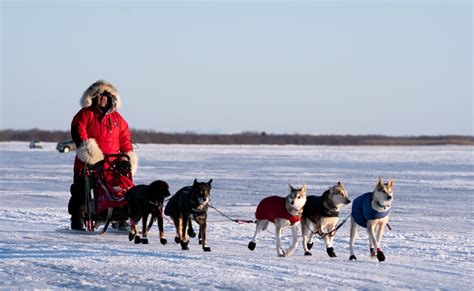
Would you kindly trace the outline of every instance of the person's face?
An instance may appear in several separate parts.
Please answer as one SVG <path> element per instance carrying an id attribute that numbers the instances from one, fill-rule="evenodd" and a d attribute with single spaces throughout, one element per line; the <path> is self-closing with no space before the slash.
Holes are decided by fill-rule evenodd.
<path id="1" fill-rule="evenodd" d="M 108 100 L 107 96 L 101 95 L 99 95 L 98 98 L 98 106 L 104 108 L 107 106 Z"/>

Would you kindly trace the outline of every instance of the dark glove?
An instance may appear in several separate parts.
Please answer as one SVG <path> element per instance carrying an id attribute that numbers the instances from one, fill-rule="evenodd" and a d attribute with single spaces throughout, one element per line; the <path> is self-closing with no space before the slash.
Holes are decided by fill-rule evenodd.
<path id="1" fill-rule="evenodd" d="M 131 172 L 131 164 L 129 161 L 125 160 L 117 160 L 115 164 L 115 169 L 120 173 L 124 175 L 125 175 Z"/>

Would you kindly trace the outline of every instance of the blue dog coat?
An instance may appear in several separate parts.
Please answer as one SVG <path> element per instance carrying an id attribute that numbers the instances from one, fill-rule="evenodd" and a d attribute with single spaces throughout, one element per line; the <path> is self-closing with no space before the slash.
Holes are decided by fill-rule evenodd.
<path id="1" fill-rule="evenodd" d="M 382 218 L 388 215 L 390 211 L 388 210 L 383 212 L 379 212 L 375 210 L 371 207 L 372 192 L 368 192 L 358 197 L 353 201 L 352 208 L 352 216 L 357 224 L 367 229 L 367 221 L 375 219 Z"/>

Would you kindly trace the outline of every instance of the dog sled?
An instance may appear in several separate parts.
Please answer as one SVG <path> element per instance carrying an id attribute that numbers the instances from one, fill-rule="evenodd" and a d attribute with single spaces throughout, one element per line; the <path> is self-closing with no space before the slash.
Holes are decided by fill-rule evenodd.
<path id="1" fill-rule="evenodd" d="M 128 190 L 134 186 L 130 165 L 123 167 L 124 158 L 130 161 L 130 157 L 125 154 L 109 154 L 104 156 L 105 159 L 93 165 L 86 165 L 84 169 L 86 205 L 85 222 L 86 230 L 92 232 L 98 229 L 100 225 L 104 224 L 100 234 L 104 233 L 108 228 L 111 222 L 120 226 L 124 226 L 129 218 L 127 203 L 125 199 L 125 195 Z"/>

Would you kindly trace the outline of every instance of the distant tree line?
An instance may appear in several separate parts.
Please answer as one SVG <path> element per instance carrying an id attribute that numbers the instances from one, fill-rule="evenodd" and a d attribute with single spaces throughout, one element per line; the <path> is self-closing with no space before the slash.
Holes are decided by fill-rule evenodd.
<path id="1" fill-rule="evenodd" d="M 132 129 L 132 139 L 134 143 L 177 144 L 214 144 L 229 145 L 233 144 L 246 145 L 445 145 L 449 144 L 458 145 L 474 145 L 474 136 L 445 135 L 441 136 L 395 136 L 373 135 L 320 135 L 298 134 L 268 134 L 264 132 L 245 132 L 237 134 L 199 134 L 191 132 L 179 133 L 166 133 L 149 130 L 142 130 Z M 48 142 L 58 142 L 70 139 L 70 131 L 49 130 L 31 129 L 29 130 L 0 130 L 0 141 L 25 141 L 38 140 Z"/>
<path id="2" fill-rule="evenodd" d="M 57 142 L 66 140 L 71 139 L 70 131 L 49 130 L 31 129 L 29 130 L 0 130 L 0 141 L 27 141 L 36 140 L 52 142 Z"/>

